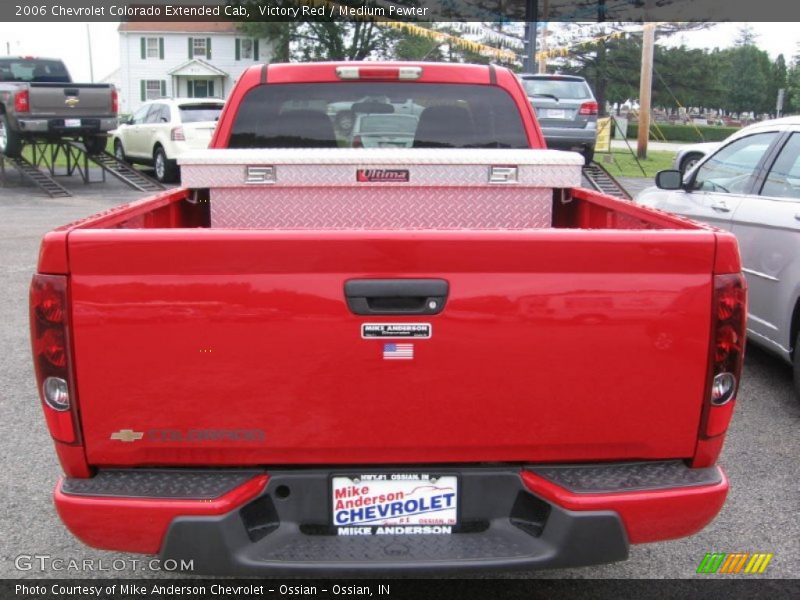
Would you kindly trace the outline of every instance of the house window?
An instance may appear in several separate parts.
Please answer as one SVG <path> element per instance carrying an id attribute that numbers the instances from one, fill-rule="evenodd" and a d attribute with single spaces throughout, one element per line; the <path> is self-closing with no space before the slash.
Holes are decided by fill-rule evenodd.
<path id="1" fill-rule="evenodd" d="M 253 39 L 241 39 L 241 59 L 253 59 Z"/>
<path id="2" fill-rule="evenodd" d="M 192 57 L 207 57 L 207 51 L 206 38 L 193 38 L 193 46 Z"/>
<path id="3" fill-rule="evenodd" d="M 247 38 L 240 39 L 238 37 L 235 42 L 235 60 L 259 60 L 259 44 L 258 40 Z"/>
<path id="4" fill-rule="evenodd" d="M 164 59 L 164 37 L 140 37 L 140 57 L 142 60 L 157 59 Z"/>
<path id="5" fill-rule="evenodd" d="M 157 99 L 162 97 L 162 84 L 161 80 L 145 80 L 145 100 Z"/>
<path id="6" fill-rule="evenodd" d="M 147 37 L 146 40 L 146 58 L 159 58 L 159 38 L 155 37 Z"/>

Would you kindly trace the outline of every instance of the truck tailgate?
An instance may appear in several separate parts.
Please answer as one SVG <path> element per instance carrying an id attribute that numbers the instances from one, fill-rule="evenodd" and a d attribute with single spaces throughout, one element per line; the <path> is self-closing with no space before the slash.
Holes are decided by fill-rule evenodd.
<path id="1" fill-rule="evenodd" d="M 226 464 L 431 463 L 493 461 L 568 461 L 690 457 L 695 449 L 707 371 L 714 242 L 712 231 L 647 231 L 579 230 L 371 232 L 367 231 L 77 230 L 68 236 L 79 411 L 88 461 L 95 465 Z M 424 317 L 361 317 L 349 312 L 343 288 L 349 278 L 441 278 L 449 281 L 449 297 L 442 313 Z M 361 338 L 362 323 L 431 323 L 431 339 L 412 339 L 413 359 L 384 360 L 386 340 Z"/>
<path id="2" fill-rule="evenodd" d="M 111 86 L 107 84 L 39 83 L 30 83 L 30 115 L 35 116 L 43 116 L 56 115 L 62 117 L 102 116 L 112 114 L 112 101 Z"/>

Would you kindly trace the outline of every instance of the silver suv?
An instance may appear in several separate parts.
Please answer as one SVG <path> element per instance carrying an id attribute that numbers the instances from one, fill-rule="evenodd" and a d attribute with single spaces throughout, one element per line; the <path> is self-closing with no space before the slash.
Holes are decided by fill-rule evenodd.
<path id="1" fill-rule="evenodd" d="M 661 171 L 656 178 L 657 187 L 644 190 L 635 198 L 638 203 L 693 218 L 733 232 L 738 240 L 749 289 L 748 336 L 751 341 L 773 352 L 794 365 L 795 385 L 800 394 L 800 117 L 795 116 L 752 125 L 731 136 L 682 178 L 678 170 Z"/>
<path id="2" fill-rule="evenodd" d="M 587 165 L 592 161 L 595 147 L 598 106 L 590 87 L 583 77 L 564 75 L 532 74 L 519 74 L 520 79 L 533 107 L 549 148 L 576 151 L 582 153 Z"/>

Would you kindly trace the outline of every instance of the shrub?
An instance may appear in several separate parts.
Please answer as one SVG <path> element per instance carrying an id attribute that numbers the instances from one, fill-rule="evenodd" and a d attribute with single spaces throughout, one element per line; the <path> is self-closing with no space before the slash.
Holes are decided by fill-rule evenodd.
<path id="1" fill-rule="evenodd" d="M 658 124 L 657 129 L 655 125 L 651 125 L 650 134 L 649 139 L 655 141 L 664 141 L 663 137 L 669 142 L 685 142 L 689 143 L 702 142 L 713 142 L 722 141 L 740 129 L 736 127 L 708 126 L 674 125 Z M 632 123 L 628 123 L 627 136 L 630 140 L 638 138 L 638 124 Z"/>

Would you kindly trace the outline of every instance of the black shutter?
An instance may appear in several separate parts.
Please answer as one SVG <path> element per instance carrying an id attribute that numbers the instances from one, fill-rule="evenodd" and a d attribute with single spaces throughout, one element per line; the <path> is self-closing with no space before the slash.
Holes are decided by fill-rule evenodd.
<path id="1" fill-rule="evenodd" d="M 142 37 L 140 39 L 140 45 L 141 59 L 146 59 L 146 38 Z"/>
<path id="2" fill-rule="evenodd" d="M 238 37 L 235 40 L 235 60 L 237 61 L 241 60 L 241 41 Z"/>
<path id="3" fill-rule="evenodd" d="M 253 42 L 253 57 L 255 61 L 259 61 L 259 41 L 260 40 L 256 39 Z"/>
<path id="4" fill-rule="evenodd" d="M 188 41 L 188 57 L 189 59 L 193 58 L 193 38 L 189 36 Z"/>
<path id="5" fill-rule="evenodd" d="M 145 101 L 146 99 L 146 81 L 141 79 L 140 84 L 140 89 L 141 101 Z"/>
<path id="6" fill-rule="evenodd" d="M 211 38 L 206 38 L 206 59 L 211 59 Z"/>
<path id="7" fill-rule="evenodd" d="M 159 59 L 163 60 L 164 58 L 164 39 L 165 38 L 162 37 L 158 38 L 159 44 Z"/>

